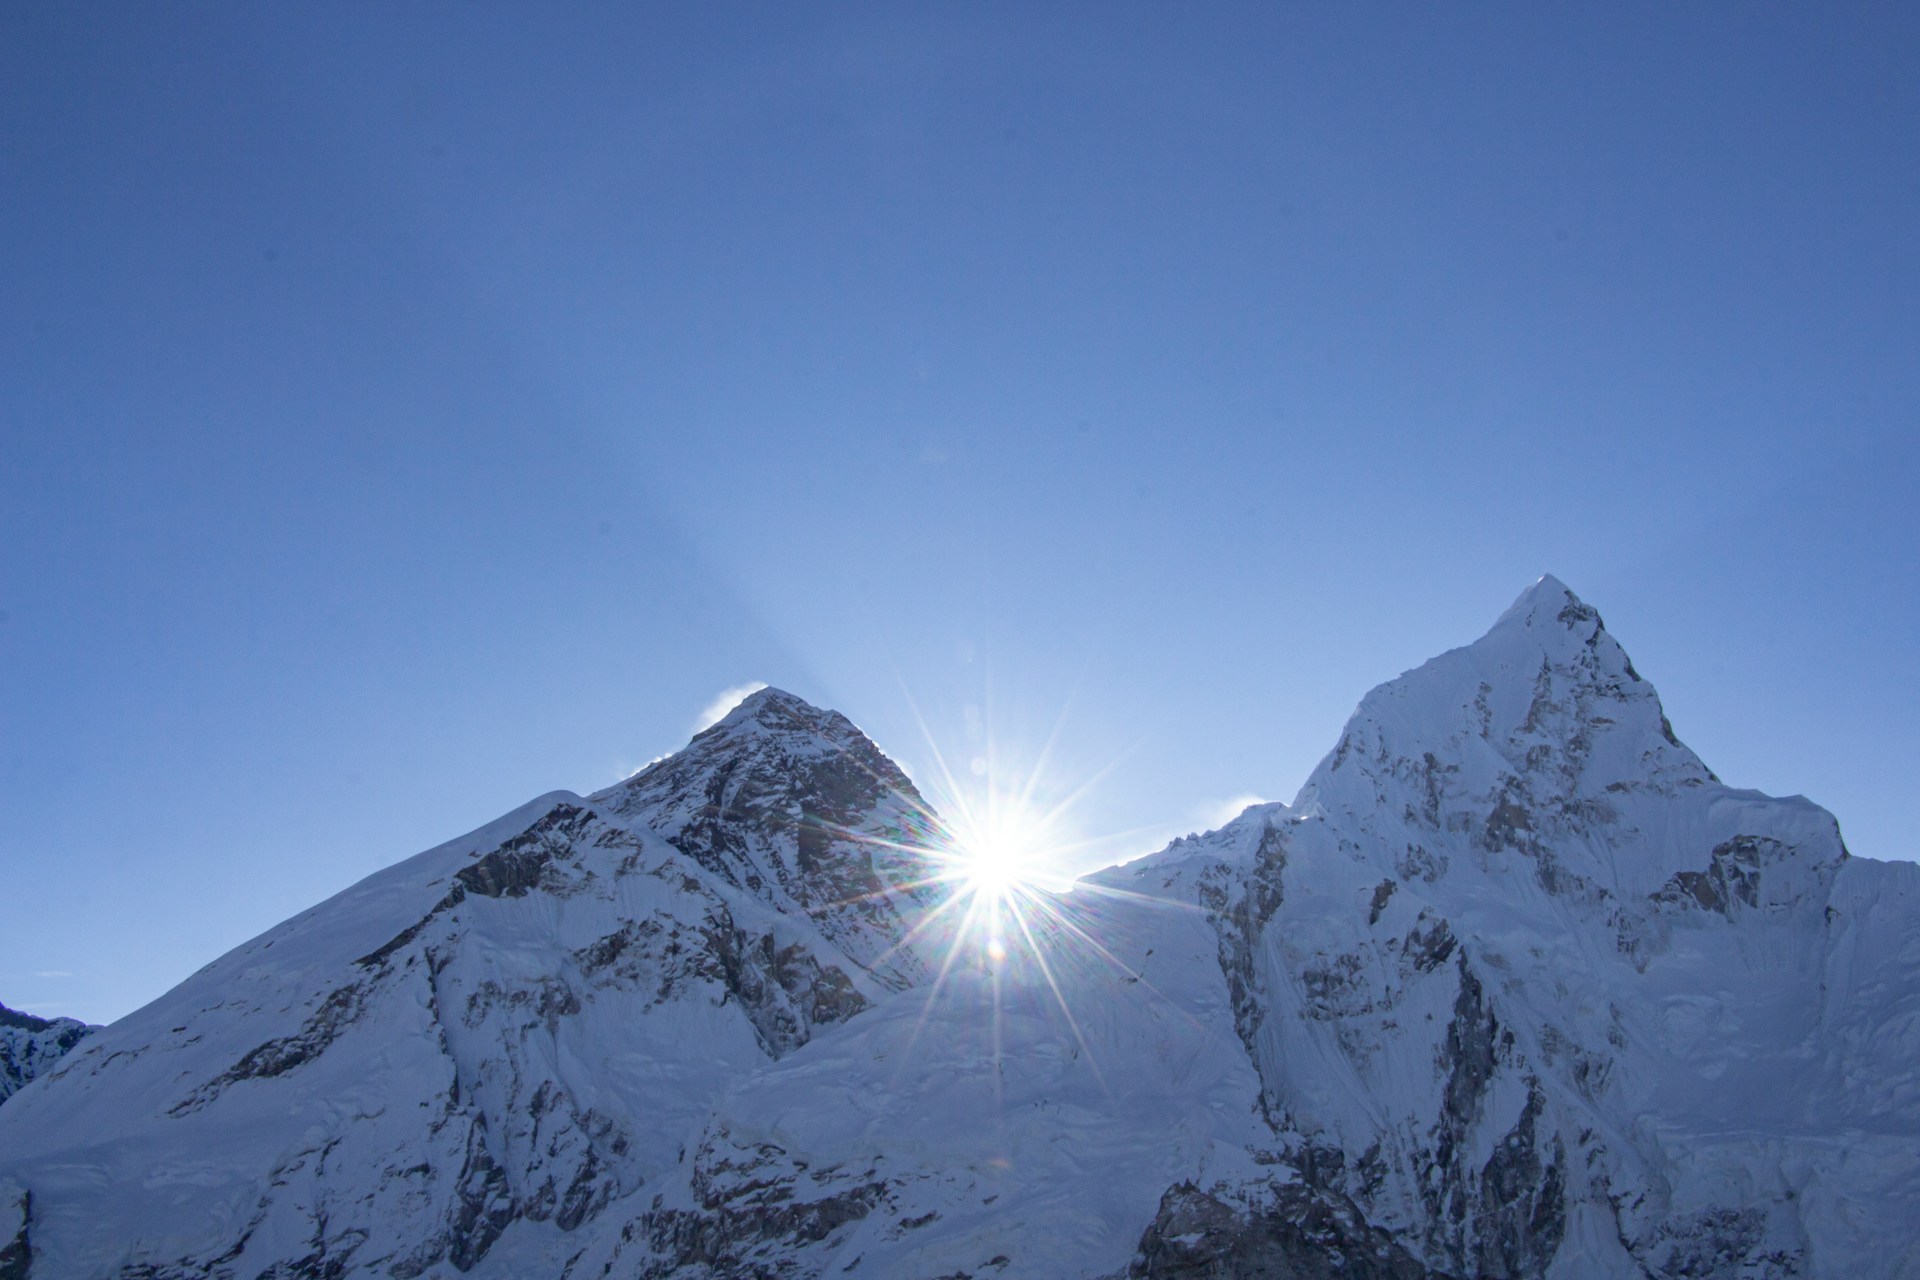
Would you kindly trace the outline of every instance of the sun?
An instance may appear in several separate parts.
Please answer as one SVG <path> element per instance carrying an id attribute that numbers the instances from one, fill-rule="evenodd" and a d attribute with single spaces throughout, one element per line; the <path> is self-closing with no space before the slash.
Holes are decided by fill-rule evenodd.
<path id="1" fill-rule="evenodd" d="M 994 841 L 974 848 L 961 851 L 956 860 L 956 869 L 965 886 L 973 892 L 993 897 L 1003 896 L 1028 879 L 1031 873 L 1027 861 L 1013 844 Z"/>
<path id="2" fill-rule="evenodd" d="M 919 910 L 896 946 L 926 961 L 931 974 L 908 1043 L 929 1027 L 934 1008 L 948 991 L 991 993 L 990 1041 L 996 1066 L 1002 1054 L 1003 998 L 1019 1003 L 1025 1017 L 1037 1006 L 1099 1074 L 1093 1051 L 1069 1003 L 1073 971 L 1109 965 L 1131 984 L 1145 981 L 1101 939 L 1100 900 L 1134 895 L 1099 884 L 1083 891 L 1065 870 L 1117 838 L 1083 839 L 1072 810 L 1108 772 L 1101 768 L 1064 789 L 1044 775 L 1054 737 L 1026 767 L 1007 769 L 990 736 L 964 769 L 955 771 L 921 720 L 935 771 L 924 780 L 913 778 L 916 819 L 909 839 L 882 841 L 893 854 L 907 855 L 899 863 Z"/>
<path id="3" fill-rule="evenodd" d="M 1061 727 L 1057 725 L 1036 753 L 1000 750 L 989 718 L 968 707 L 969 755 L 958 769 L 915 709 L 934 769 L 913 779 L 920 822 L 916 837 L 890 847 L 907 856 L 900 864 L 925 907 L 899 945 L 912 948 L 932 963 L 934 974 L 927 1000 L 937 999 L 953 973 L 982 965 L 998 980 L 1037 981 L 1061 1000 L 1047 953 L 1083 945 L 1093 955 L 1105 952 L 1079 921 L 1085 912 L 1066 900 L 1075 882 L 1069 868 L 1114 838 L 1085 839 L 1074 811 L 1113 766 L 1065 780 L 1049 764 Z"/>
<path id="4" fill-rule="evenodd" d="M 1044 873 L 1057 838 L 1052 829 L 1051 814 L 1033 810 L 1021 796 L 989 788 L 959 805 L 951 823 L 952 841 L 946 852 L 946 878 L 956 883 L 959 891 L 995 905 L 1017 895 Z"/>

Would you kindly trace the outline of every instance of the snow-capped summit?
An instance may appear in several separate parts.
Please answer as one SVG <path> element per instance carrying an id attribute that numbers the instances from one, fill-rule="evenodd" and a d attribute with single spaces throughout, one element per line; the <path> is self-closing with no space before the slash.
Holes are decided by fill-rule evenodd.
<path id="1" fill-rule="evenodd" d="M 643 1280 L 1177 1280 L 1339 1275 L 1368 1280 L 1900 1279 L 1920 1270 L 1920 867 L 1848 857 L 1824 809 L 1725 786 L 1675 737 L 1655 693 L 1588 605 L 1543 577 L 1481 637 L 1371 691 L 1292 805 L 1269 804 L 1056 895 L 1032 892 L 975 938 L 921 881 L 946 832 L 904 775 L 845 718 L 771 688 L 751 696 L 678 753 L 589 798 L 558 791 L 361 883 L 223 957 L 152 1005 L 92 1035 L 0 1111 L 0 1278 L 637 1277 Z"/>
<path id="2" fill-rule="evenodd" d="M 1530 627 L 1542 613 L 1556 621 L 1561 621 L 1559 614 L 1570 607 L 1577 611 L 1585 611 L 1589 609 L 1561 579 L 1550 573 L 1542 575 L 1519 595 L 1494 624 L 1496 629 L 1517 617 Z"/>
<path id="3" fill-rule="evenodd" d="M 776 688 L 755 691 L 676 754 L 591 797 L 591 803 L 663 838 L 718 878 L 782 911 L 801 913 L 888 985 L 904 986 L 923 973 L 912 950 L 902 946 L 901 913 L 921 910 L 928 867 L 916 850 L 940 848 L 946 834 L 910 779 L 847 719 Z"/>
<path id="4" fill-rule="evenodd" d="M 1531 859 L 1546 879 L 1645 894 L 1692 864 L 1696 851 L 1662 820 L 1649 826 L 1635 823 L 1637 805 L 1670 800 L 1718 782 L 1713 773 L 1675 736 L 1653 684 L 1643 679 L 1597 613 L 1557 579 L 1547 575 L 1522 594 L 1484 636 L 1376 688 L 1363 699 L 1335 747 L 1302 787 L 1294 808 L 1318 807 L 1396 847 L 1403 862 L 1422 863 L 1457 845 L 1486 867 L 1511 854 Z M 1828 838 L 1839 855 L 1837 831 L 1823 813 L 1808 838 Z"/>
<path id="5" fill-rule="evenodd" d="M 853 727 L 840 712 L 815 706 L 799 696 L 773 686 L 765 686 L 748 694 L 714 724 L 696 735 L 696 739 L 716 729 L 753 725 L 769 731 L 807 730 L 812 731 L 830 730 L 837 735 Z"/>

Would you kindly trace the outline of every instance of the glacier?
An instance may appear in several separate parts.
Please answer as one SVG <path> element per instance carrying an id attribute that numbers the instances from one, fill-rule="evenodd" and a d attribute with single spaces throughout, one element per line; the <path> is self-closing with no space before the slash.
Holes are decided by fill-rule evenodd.
<path id="1" fill-rule="evenodd" d="M 1824 809 L 1726 786 L 1675 736 L 1658 698 L 1592 609 L 1551 576 L 1531 586 L 1484 636 L 1371 691 L 1299 794 L 1053 893 L 1029 887 L 990 950 L 967 932 L 940 863 L 951 834 L 904 773 L 846 718 L 772 688 L 755 693 L 678 753 L 597 794 L 548 793 L 473 833 L 389 868 L 232 951 L 128 1018 L 84 1035 L 0 1106 L 0 1280 L 474 1276 L 1187 1280 L 1267 1277 L 1896 1278 L 1920 1271 L 1920 867 L 1850 856 Z"/>

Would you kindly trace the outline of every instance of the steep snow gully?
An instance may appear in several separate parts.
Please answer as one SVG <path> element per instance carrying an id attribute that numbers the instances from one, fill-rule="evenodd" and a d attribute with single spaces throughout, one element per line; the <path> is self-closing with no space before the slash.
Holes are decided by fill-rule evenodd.
<path id="1" fill-rule="evenodd" d="M 844 717 L 768 688 L 671 757 L 596 795 L 547 794 L 473 833 L 385 870 L 222 957 L 147 1007 L 104 1029 L 0 1014 L 0 1280 L 420 1277 L 1224 1280 L 1237 1277 L 1878 1278 L 1920 1277 L 1920 868 L 1851 857 L 1822 808 L 1726 786 L 1674 736 L 1658 698 L 1588 604 L 1544 577 L 1479 639 L 1371 691 L 1292 805 L 1256 805 L 1223 827 L 1052 893 L 983 900 L 937 874 L 949 834 L 906 776 Z"/>

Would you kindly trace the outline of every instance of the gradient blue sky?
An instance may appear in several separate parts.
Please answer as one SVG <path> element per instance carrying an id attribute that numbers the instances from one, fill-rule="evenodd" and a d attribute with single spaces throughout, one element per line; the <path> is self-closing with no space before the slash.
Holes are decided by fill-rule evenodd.
<path id="1" fill-rule="evenodd" d="M 1920 6 L 1882 5 L 533 6 L 7 5 L 0 24 L 0 1001 L 41 1012 L 117 1017 L 236 943 L 367 873 L 557 786 L 587 791 L 682 743 L 718 690 L 760 679 L 845 711 L 925 779 L 936 750 L 965 767 L 990 727 L 1004 766 L 1030 762 L 1057 727 L 1044 798 L 1095 780 L 1069 822 L 1115 858 L 1212 822 L 1234 797 L 1290 798 L 1367 688 L 1476 635 L 1543 570 L 1589 598 L 1662 693 L 1677 731 L 1733 784 L 1807 794 L 1836 811 L 1857 854 L 1914 857 L 1920 445 Z"/>

